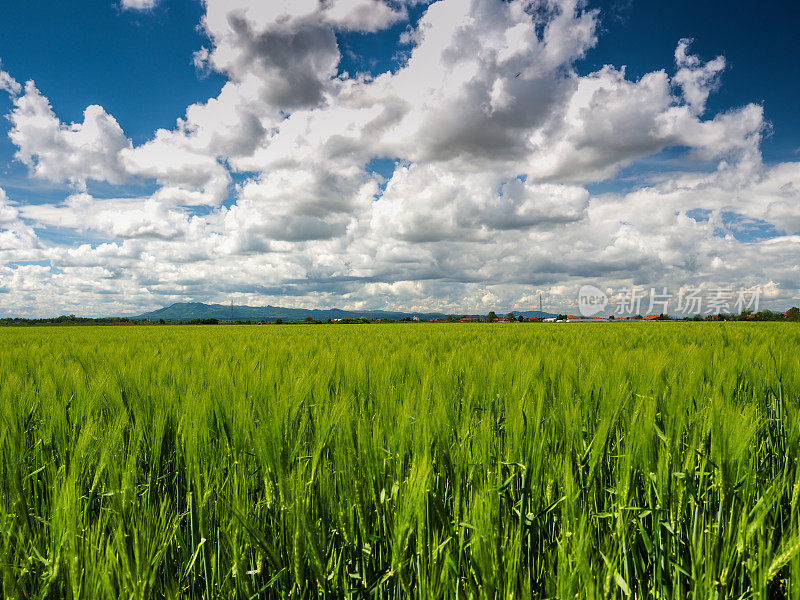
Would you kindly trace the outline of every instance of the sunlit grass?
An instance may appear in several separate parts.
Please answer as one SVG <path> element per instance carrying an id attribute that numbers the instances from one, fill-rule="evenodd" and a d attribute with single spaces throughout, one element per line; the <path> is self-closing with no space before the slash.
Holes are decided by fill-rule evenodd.
<path id="1" fill-rule="evenodd" d="M 790 324 L 653 324 L 505 325 L 261 326 L 0 329 L 0 486 L 0 595 L 5 598 L 275 598 L 279 597 L 472 598 L 800 598 L 800 478 L 798 472 L 800 373 L 800 327 Z"/>

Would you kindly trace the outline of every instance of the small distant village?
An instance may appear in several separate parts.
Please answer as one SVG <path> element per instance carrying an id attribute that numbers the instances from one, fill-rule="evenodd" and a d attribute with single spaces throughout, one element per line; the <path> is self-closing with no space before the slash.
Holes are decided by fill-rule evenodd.
<path id="1" fill-rule="evenodd" d="M 549 323 L 595 323 L 635 321 L 642 322 L 675 321 L 761 321 L 800 320 L 800 308 L 794 307 L 783 313 L 766 310 L 755 313 L 749 311 L 744 311 L 738 315 L 728 314 L 700 315 L 679 318 L 665 314 L 638 315 L 615 317 L 614 315 L 589 317 L 564 314 L 549 317 L 529 316 L 522 314 L 509 313 L 504 316 L 499 316 L 493 311 L 488 313 L 485 317 L 465 316 L 454 316 L 442 319 L 422 319 L 417 316 L 401 319 L 400 322 L 412 321 L 417 322 L 423 321 L 433 323 L 450 322 L 517 323 L 530 323 L 534 322 Z M 348 319 L 332 319 L 331 322 L 344 321 Z"/>

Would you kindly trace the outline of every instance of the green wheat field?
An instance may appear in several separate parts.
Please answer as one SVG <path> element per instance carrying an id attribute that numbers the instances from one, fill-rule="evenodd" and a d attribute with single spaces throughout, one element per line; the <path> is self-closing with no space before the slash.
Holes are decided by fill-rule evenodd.
<path id="1" fill-rule="evenodd" d="M 66 327 L 0 329 L 0 597 L 20 599 L 273 598 L 703 598 L 800 598 L 800 417 L 800 325 L 762 323 L 651 323 L 582 325 L 369 325 Z"/>

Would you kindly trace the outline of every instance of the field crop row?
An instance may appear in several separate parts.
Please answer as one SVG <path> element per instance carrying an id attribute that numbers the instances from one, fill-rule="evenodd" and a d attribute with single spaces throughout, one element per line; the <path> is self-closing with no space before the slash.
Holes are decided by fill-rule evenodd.
<path id="1" fill-rule="evenodd" d="M 792 324 L 678 323 L 508 327 L 479 325 L 401 326 L 62 328 L 0 329 L 0 595 L 4 598 L 392 598 L 800 598 L 800 480 L 797 461 L 800 444 L 800 327 Z"/>

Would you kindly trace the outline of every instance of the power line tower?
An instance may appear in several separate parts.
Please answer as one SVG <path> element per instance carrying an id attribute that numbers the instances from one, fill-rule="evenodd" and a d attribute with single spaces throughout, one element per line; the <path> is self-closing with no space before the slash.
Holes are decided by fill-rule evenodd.
<path id="1" fill-rule="evenodd" d="M 539 293 L 539 297 L 540 313 L 540 317 L 544 316 L 543 315 L 542 295 L 543 294 Z"/>
<path id="2" fill-rule="evenodd" d="M 230 321 L 233 321 L 234 319 L 234 306 L 233 299 L 231 299 L 230 304 Z"/>

